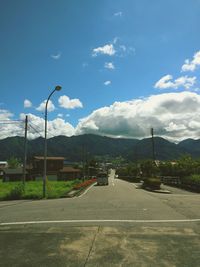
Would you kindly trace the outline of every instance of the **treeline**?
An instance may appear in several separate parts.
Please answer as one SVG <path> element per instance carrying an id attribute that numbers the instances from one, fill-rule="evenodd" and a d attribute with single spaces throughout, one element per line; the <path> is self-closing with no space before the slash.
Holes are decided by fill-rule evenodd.
<path id="1" fill-rule="evenodd" d="M 135 182 L 142 180 L 144 181 L 150 179 L 160 179 L 161 181 L 165 178 L 169 178 L 168 181 L 174 181 L 178 181 L 171 184 L 178 186 L 186 188 L 193 189 L 199 192 L 200 190 L 200 159 L 194 159 L 187 155 L 185 155 L 175 161 L 170 161 L 156 162 L 149 160 L 142 161 L 135 163 L 131 163 L 117 170 L 117 173 L 120 178 L 130 181 Z M 170 180 L 170 176 L 172 179 Z"/>

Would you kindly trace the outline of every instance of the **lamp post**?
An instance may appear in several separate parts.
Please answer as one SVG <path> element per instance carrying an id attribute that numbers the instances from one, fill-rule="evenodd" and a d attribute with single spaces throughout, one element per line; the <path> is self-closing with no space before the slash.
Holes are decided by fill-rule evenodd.
<path id="1" fill-rule="evenodd" d="M 45 111 L 45 132 L 44 149 L 44 168 L 43 185 L 43 198 L 47 197 L 46 196 L 46 180 L 47 164 L 47 111 L 48 103 L 50 99 L 50 98 L 55 91 L 59 91 L 61 90 L 61 86 L 56 86 L 54 90 L 52 91 L 48 97 L 47 102 L 46 100 Z"/>

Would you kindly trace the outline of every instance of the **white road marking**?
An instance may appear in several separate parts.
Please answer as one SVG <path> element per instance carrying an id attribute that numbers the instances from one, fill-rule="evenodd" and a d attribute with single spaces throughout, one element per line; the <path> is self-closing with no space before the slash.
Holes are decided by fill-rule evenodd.
<path id="1" fill-rule="evenodd" d="M 115 220 L 110 219 L 106 220 L 61 220 L 43 221 L 34 221 L 16 222 L 4 222 L 0 223 L 0 226 L 17 225 L 37 224 L 41 224 L 62 223 L 102 223 L 106 222 L 115 223 L 119 222 L 126 223 L 173 223 L 192 222 L 200 222 L 200 219 L 186 219 L 168 220 L 125 220 L 117 219 Z"/>
<path id="2" fill-rule="evenodd" d="M 90 187 L 83 192 L 84 193 L 79 196 L 76 197 L 79 198 L 85 195 L 93 186 L 97 184 L 98 183 L 93 183 Z M 72 197 L 72 199 L 73 199 L 73 198 Z"/>

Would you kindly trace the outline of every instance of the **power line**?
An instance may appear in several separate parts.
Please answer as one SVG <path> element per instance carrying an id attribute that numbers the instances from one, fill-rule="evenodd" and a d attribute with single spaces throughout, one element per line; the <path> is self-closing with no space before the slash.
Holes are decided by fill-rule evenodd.
<path id="1" fill-rule="evenodd" d="M 29 122 L 30 125 L 30 123 L 36 127 L 42 132 L 45 130 L 41 129 L 42 128 L 32 122 Z M 53 136 L 51 137 L 56 137 L 56 136 L 47 131 L 47 134 Z M 37 131 L 36 128 L 35 130 Z M 41 136 L 41 133 L 40 134 Z"/>
<path id="2" fill-rule="evenodd" d="M 24 122 L 24 120 L 0 120 L 0 122 Z"/>
<path id="3" fill-rule="evenodd" d="M 29 122 L 29 127 L 30 127 L 38 134 L 42 137 L 43 137 L 39 131 L 34 127 L 32 125 L 31 126 Z"/>

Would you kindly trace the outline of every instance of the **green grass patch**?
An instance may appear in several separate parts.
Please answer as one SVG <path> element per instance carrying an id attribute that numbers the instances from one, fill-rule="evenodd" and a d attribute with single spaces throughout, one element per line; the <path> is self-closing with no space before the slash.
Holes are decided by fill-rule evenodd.
<path id="1" fill-rule="evenodd" d="M 0 200 L 4 200 L 25 199 L 42 199 L 43 195 L 43 182 L 41 181 L 34 181 L 26 182 L 25 187 L 23 187 L 22 182 L 2 182 L 0 179 Z M 69 191 L 73 189 L 73 188 L 76 184 L 80 183 L 80 180 L 76 180 L 72 181 L 47 181 L 46 188 L 46 198 L 56 198 L 65 197 Z"/>

